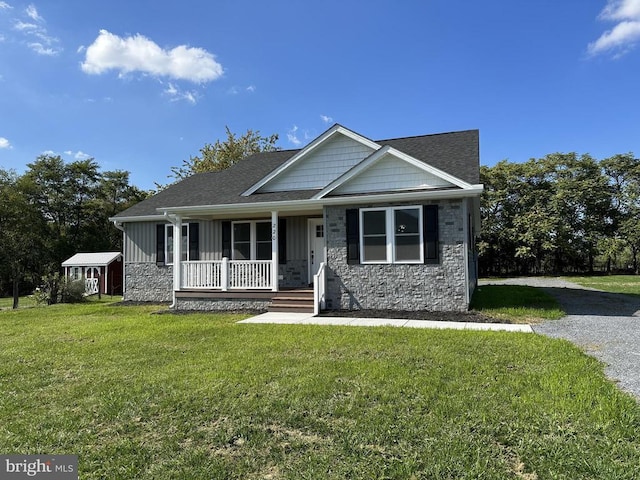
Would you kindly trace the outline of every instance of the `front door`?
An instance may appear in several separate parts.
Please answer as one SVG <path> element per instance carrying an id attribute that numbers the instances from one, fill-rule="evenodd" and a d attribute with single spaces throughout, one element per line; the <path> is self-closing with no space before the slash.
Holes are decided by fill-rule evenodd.
<path id="1" fill-rule="evenodd" d="M 325 249 L 324 226 L 324 222 L 322 218 L 314 218 L 308 220 L 308 233 L 309 255 L 308 259 L 309 269 L 309 284 L 313 284 L 313 277 L 318 271 L 320 264 L 325 261 Z"/>

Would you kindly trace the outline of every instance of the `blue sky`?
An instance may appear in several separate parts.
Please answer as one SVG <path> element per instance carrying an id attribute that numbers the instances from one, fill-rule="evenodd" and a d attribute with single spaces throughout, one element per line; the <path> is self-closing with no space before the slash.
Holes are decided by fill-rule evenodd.
<path id="1" fill-rule="evenodd" d="M 336 122 L 374 140 L 468 129 L 480 129 L 481 163 L 489 166 L 504 158 L 517 162 L 555 152 L 589 153 L 598 158 L 631 151 L 640 156 L 640 25 L 640 0 L 498 0 L 342 1 L 326 0 L 321 2 L 220 0 L 169 2 L 159 0 L 76 0 L 44 1 L 0 0 L 0 168 L 21 171 L 41 153 L 59 154 L 67 161 L 91 157 L 105 170 L 130 170 L 132 183 L 145 190 L 166 182 L 171 168 L 193 155 L 206 143 L 224 137 L 225 124 L 240 135 L 249 129 L 280 136 L 279 147 L 286 149 L 303 146 Z"/>

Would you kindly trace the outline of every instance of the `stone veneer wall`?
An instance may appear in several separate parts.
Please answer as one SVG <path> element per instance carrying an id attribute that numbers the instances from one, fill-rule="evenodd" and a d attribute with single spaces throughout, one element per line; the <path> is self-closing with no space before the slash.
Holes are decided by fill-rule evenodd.
<path id="1" fill-rule="evenodd" d="M 271 302 L 270 299 L 262 299 L 240 298 L 236 299 L 230 298 L 219 299 L 213 298 L 178 298 L 176 300 L 176 310 L 195 311 L 222 311 L 245 310 L 255 310 L 266 311 Z"/>
<path id="2" fill-rule="evenodd" d="M 466 311 L 468 307 L 465 291 L 467 287 L 465 276 L 464 237 L 461 200 L 442 200 L 431 203 L 439 204 L 439 264 L 411 265 L 407 264 L 389 265 L 347 265 L 346 224 L 346 207 L 325 207 L 327 231 L 327 309 L 380 309 L 446 311 Z M 388 206 L 386 205 L 365 205 L 369 206 Z"/>
<path id="3" fill-rule="evenodd" d="M 154 263 L 141 263 L 127 262 L 125 265 L 125 286 L 124 301 L 173 302 L 173 266 L 158 266 Z"/>
<path id="4" fill-rule="evenodd" d="M 282 278 L 279 282 L 279 288 L 295 288 L 308 286 L 308 262 L 305 260 L 287 260 L 286 265 L 279 265 L 279 274 Z"/>

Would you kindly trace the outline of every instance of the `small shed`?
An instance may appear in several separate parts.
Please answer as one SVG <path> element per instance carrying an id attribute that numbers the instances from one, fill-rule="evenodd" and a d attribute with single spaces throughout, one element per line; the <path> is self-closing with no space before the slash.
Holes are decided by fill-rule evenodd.
<path id="1" fill-rule="evenodd" d="M 122 295 L 123 291 L 123 267 L 122 254 L 119 252 L 98 252 L 94 253 L 78 253 L 63 262 L 62 265 L 66 277 L 76 280 L 85 279 L 87 294 L 96 294 L 99 292 L 103 294 L 114 295 Z"/>

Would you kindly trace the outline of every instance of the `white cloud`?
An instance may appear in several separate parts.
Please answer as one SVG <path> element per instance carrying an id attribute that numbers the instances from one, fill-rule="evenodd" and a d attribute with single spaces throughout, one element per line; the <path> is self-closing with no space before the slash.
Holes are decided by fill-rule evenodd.
<path id="1" fill-rule="evenodd" d="M 197 92 L 193 91 L 184 91 L 172 83 L 169 83 L 167 88 L 164 91 L 165 94 L 169 96 L 172 102 L 177 101 L 184 100 L 192 104 L 195 104 L 197 100 Z"/>
<path id="2" fill-rule="evenodd" d="M 38 42 L 32 42 L 27 44 L 30 48 L 39 55 L 54 56 L 61 52 L 60 50 L 50 47 L 45 47 L 42 43 Z"/>
<path id="3" fill-rule="evenodd" d="M 34 31 L 41 27 L 33 23 L 29 23 L 18 20 L 19 21 L 16 21 L 14 25 L 14 29 L 18 31 Z"/>
<path id="4" fill-rule="evenodd" d="M 92 156 L 83 152 L 79 150 L 79 151 L 75 152 L 71 150 L 66 150 L 68 151 L 64 151 L 64 154 L 68 156 L 72 156 L 75 160 L 81 160 L 79 161 L 86 160 L 92 158 Z"/>
<path id="5" fill-rule="evenodd" d="M 8 139 L 4 137 L 0 137 L 0 149 L 11 149 L 12 147 Z"/>
<path id="6" fill-rule="evenodd" d="M 296 146 L 298 146 L 302 144 L 301 140 L 298 138 L 296 132 L 298 131 L 298 127 L 296 125 L 292 125 L 294 126 L 287 132 L 287 137 L 290 143 L 291 143 Z"/>
<path id="7" fill-rule="evenodd" d="M 81 151 L 77 151 L 74 155 L 74 158 L 77 160 L 86 160 L 90 158 L 92 158 L 92 156 L 86 153 Z"/>
<path id="8" fill-rule="evenodd" d="M 630 18 L 636 18 L 640 17 L 640 1 L 636 0 L 608 0 L 608 3 L 600 14 L 600 18 L 608 20 L 622 20 Z"/>
<path id="9" fill-rule="evenodd" d="M 45 22 L 43 17 L 39 15 L 35 6 L 31 3 L 25 10 L 26 15 L 33 21 L 24 21 L 16 18 L 13 25 L 13 30 L 21 33 L 24 37 L 24 43 L 32 50 L 39 55 L 52 56 L 59 54 L 63 49 L 59 46 L 59 41 L 56 37 L 49 35 L 47 29 L 41 24 Z"/>
<path id="10" fill-rule="evenodd" d="M 0 9 L 12 9 L 13 7 L 7 3 L 3 1 L 0 1 Z"/>
<path id="11" fill-rule="evenodd" d="M 223 67 L 215 59 L 214 55 L 203 49 L 181 45 L 169 50 L 163 49 L 151 40 L 140 34 L 123 38 L 104 30 L 100 30 L 98 37 L 86 50 L 85 60 L 81 65 L 82 70 L 88 74 L 101 74 L 111 70 L 119 71 L 121 75 L 137 71 L 161 77 L 167 77 L 180 80 L 186 80 L 196 83 L 203 83 L 215 80 L 223 75 Z"/>
<path id="12" fill-rule="evenodd" d="M 249 85 L 246 89 L 246 91 L 251 92 L 249 93 L 253 93 L 257 90 L 256 89 L 255 85 Z"/>
<path id="13" fill-rule="evenodd" d="M 333 119 L 332 117 L 321 114 L 320 117 L 323 122 L 324 123 L 326 124 L 333 123 Z"/>
<path id="14" fill-rule="evenodd" d="M 25 11 L 27 15 L 28 16 L 35 21 L 42 22 L 45 20 L 39 15 L 36 7 L 32 4 L 30 4 L 25 10 Z"/>
<path id="15" fill-rule="evenodd" d="M 613 54 L 614 58 L 620 57 L 635 47 L 636 42 L 640 40 L 640 0 L 608 0 L 607 4 L 599 16 L 599 19 L 618 22 L 612 29 L 605 32 L 595 41 L 590 43 L 587 48 L 587 52 L 592 56 L 609 52 Z"/>

